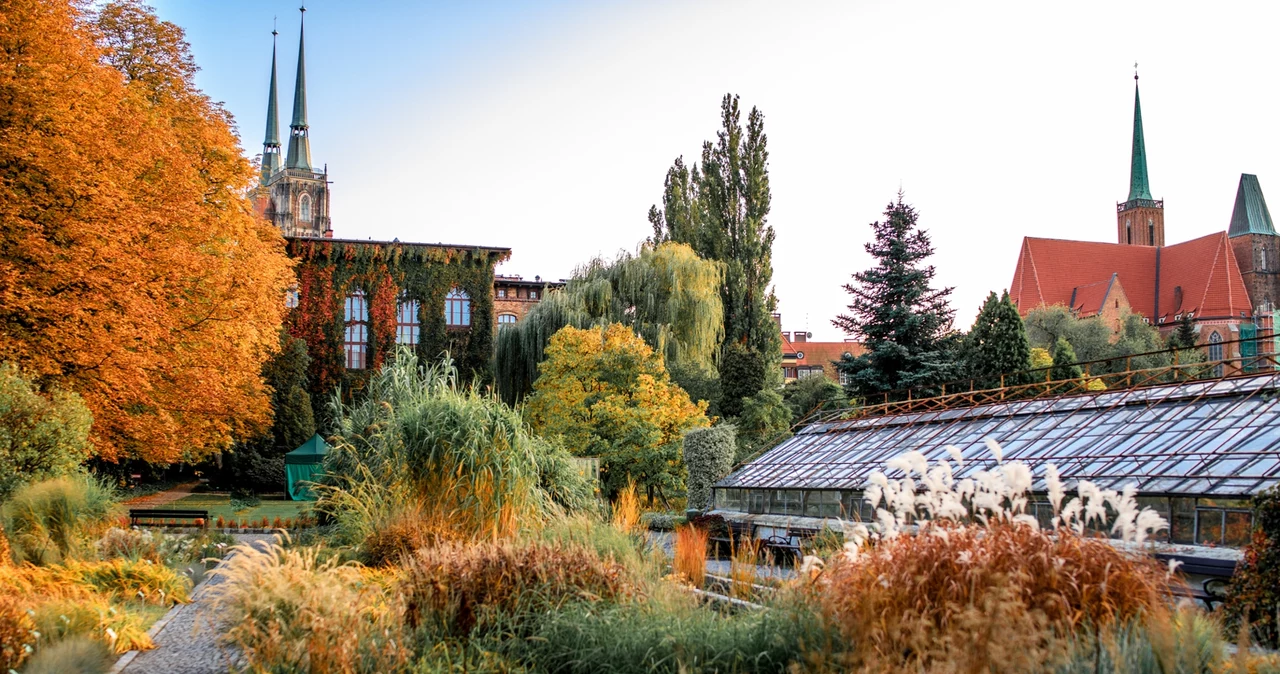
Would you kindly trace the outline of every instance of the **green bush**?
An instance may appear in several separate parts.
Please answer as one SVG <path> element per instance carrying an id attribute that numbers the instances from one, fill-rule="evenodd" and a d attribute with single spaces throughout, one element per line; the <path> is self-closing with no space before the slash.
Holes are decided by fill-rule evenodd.
<path id="1" fill-rule="evenodd" d="M 117 504 L 112 489 L 93 478 L 83 475 L 73 475 L 31 484 L 18 489 L 0 510 L 0 517 L 11 544 L 14 561 L 46 565 L 85 555 L 96 555 L 92 545 L 117 516 Z"/>
<path id="2" fill-rule="evenodd" d="M 1273 487 L 1254 497 L 1255 528 L 1251 542 L 1245 549 L 1244 558 L 1232 579 L 1224 606 L 1224 619 L 1228 633 L 1233 634 L 1245 620 L 1250 626 L 1253 640 L 1271 649 L 1280 648 L 1280 630 L 1277 625 L 1280 620 L 1280 487 Z"/>
<path id="3" fill-rule="evenodd" d="M 683 437 L 683 447 L 684 459 L 688 472 L 688 487 L 687 508 L 695 510 L 705 510 L 711 506 L 711 488 L 713 484 L 728 475 L 732 468 L 736 451 L 736 428 L 731 424 L 721 424 L 710 428 L 698 428 L 687 431 Z"/>
<path id="4" fill-rule="evenodd" d="M 91 447 L 88 437 L 93 417 L 82 400 L 76 393 L 54 391 L 45 396 L 40 395 L 32 381 L 22 376 L 17 367 L 4 362 L 0 367 L 0 502 L 24 483 L 70 474 L 90 455 Z"/>
<path id="5" fill-rule="evenodd" d="M 848 402 L 843 390 L 839 385 L 823 376 L 813 376 L 802 379 L 798 379 L 786 384 L 781 393 L 783 400 L 791 410 L 791 419 L 792 425 L 799 422 L 816 409 L 829 410 L 847 406 Z"/>

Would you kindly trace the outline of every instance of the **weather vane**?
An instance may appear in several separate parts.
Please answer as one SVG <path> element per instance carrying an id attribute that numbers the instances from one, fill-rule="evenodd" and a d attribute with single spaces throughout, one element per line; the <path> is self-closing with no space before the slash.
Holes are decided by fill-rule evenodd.
<path id="1" fill-rule="evenodd" d="M 274 36 L 278 35 L 277 28 L 277 21 L 278 17 L 277 16 L 273 16 L 273 28 L 272 35 Z"/>

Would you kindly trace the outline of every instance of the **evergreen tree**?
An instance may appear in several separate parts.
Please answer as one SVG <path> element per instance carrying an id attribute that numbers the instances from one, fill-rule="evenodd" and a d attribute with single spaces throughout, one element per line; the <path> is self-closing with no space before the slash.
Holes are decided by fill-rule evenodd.
<path id="1" fill-rule="evenodd" d="M 738 96 L 726 94 L 721 103 L 721 127 L 715 143 L 704 142 L 700 164 L 687 168 L 682 157 L 677 159 L 667 174 L 664 185 L 663 208 L 651 207 L 648 218 L 654 229 L 654 242 L 675 241 L 689 244 L 700 257 L 725 263 L 725 273 L 721 286 L 725 343 L 744 344 L 764 356 L 771 382 L 780 384 L 781 342 L 778 327 L 771 316 L 777 303 L 770 286 L 772 278 L 771 252 L 775 231 L 766 223 L 771 201 L 768 171 L 767 137 L 763 130 L 763 114 L 754 107 L 749 114 L 746 129 L 742 127 Z"/>
<path id="2" fill-rule="evenodd" d="M 967 338 L 966 359 L 971 376 L 978 380 L 978 385 L 983 388 L 1020 385 L 1028 382 L 1025 371 L 1031 369 L 1030 348 L 1025 327 L 1016 307 L 1012 303 L 1006 290 L 1000 298 L 992 291 L 983 305 Z"/>
<path id="3" fill-rule="evenodd" d="M 1069 380 L 1078 379 L 1083 376 L 1082 370 L 1078 364 L 1074 350 L 1066 338 L 1059 336 L 1054 344 L 1052 355 L 1052 368 L 1050 373 L 1053 380 Z"/>
<path id="4" fill-rule="evenodd" d="M 1168 344 L 1171 348 L 1186 349 L 1194 348 L 1198 340 L 1198 336 L 1189 312 L 1183 314 L 1176 329 L 1170 336 L 1168 340 Z"/>
<path id="5" fill-rule="evenodd" d="M 864 247 L 878 261 L 875 267 L 853 275 L 856 283 L 843 286 L 852 297 L 849 312 L 832 322 L 847 333 L 861 339 L 867 352 L 855 358 L 844 358 L 836 365 L 846 376 L 851 396 L 868 396 L 911 387 L 933 385 L 953 377 L 957 369 L 955 354 L 948 346 L 953 313 L 946 302 L 952 288 L 932 289 L 930 284 L 935 274 L 934 266 L 924 264 L 933 251 L 927 232 L 918 228 L 916 211 L 904 201 L 902 192 L 886 208 L 884 220 L 872 223 L 875 239 Z"/>
<path id="6" fill-rule="evenodd" d="M 766 363 L 760 353 L 734 342 L 726 345 L 721 357 L 720 368 L 720 412 L 727 417 L 739 417 L 742 413 L 744 399 L 750 398 L 764 389 L 767 380 Z"/>

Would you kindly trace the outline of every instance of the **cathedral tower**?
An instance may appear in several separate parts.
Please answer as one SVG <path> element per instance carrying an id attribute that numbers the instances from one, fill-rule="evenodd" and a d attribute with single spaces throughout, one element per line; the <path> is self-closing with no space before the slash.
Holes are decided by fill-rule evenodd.
<path id="1" fill-rule="evenodd" d="M 1163 200 L 1156 200 L 1151 196 L 1147 167 L 1140 103 L 1137 84 L 1138 76 L 1135 72 L 1135 105 L 1131 168 L 1130 192 L 1126 201 L 1117 204 L 1118 243 L 1136 245 L 1161 246 L 1165 244 L 1164 227 Z"/>
<path id="2" fill-rule="evenodd" d="M 316 172 L 311 164 L 307 117 L 304 32 L 304 19 L 300 29 L 299 48 L 292 117 L 287 157 L 281 167 L 277 115 L 276 72 L 274 38 L 271 81 L 268 104 L 268 116 L 262 163 L 262 185 L 270 194 L 264 213 L 286 236 L 319 237 L 332 236 L 329 214 L 329 192 L 327 172 Z M 306 16 L 304 7 L 299 10 Z"/>

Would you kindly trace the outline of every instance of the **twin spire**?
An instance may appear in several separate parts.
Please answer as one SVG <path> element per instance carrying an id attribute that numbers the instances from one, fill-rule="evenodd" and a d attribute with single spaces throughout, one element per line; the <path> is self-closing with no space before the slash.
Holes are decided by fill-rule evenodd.
<path id="1" fill-rule="evenodd" d="M 272 176 L 283 168 L 311 171 L 307 116 L 306 93 L 304 31 L 305 6 L 299 9 L 303 16 L 300 26 L 299 48 L 292 119 L 290 126 L 290 136 L 287 157 L 282 167 L 281 162 L 281 146 L 279 137 L 277 112 L 278 106 L 277 96 L 276 51 L 275 38 L 278 33 L 273 29 L 273 49 L 266 131 L 263 147 L 262 170 L 261 180 L 265 185 Z"/>
<path id="2" fill-rule="evenodd" d="M 1135 105 L 1133 138 L 1131 164 L 1131 183 L 1128 201 L 1143 200 L 1153 200 L 1150 190 L 1146 159 L 1140 101 L 1137 82 L 1139 77 L 1135 71 Z"/>

